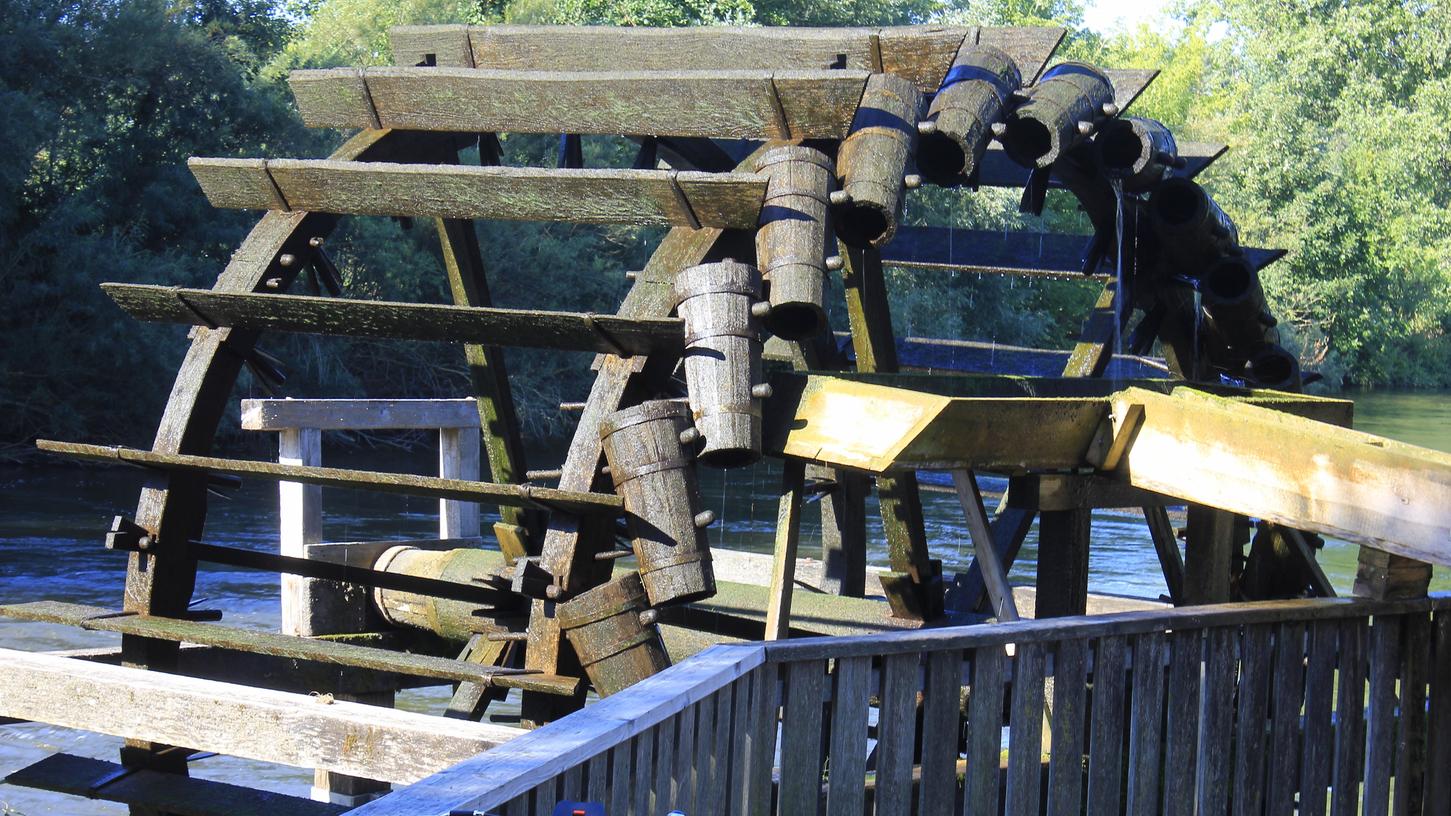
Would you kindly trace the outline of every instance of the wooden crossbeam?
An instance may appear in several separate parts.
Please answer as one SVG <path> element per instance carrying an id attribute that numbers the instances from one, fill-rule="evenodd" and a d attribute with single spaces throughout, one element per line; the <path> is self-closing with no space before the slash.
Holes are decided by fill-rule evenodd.
<path id="1" fill-rule="evenodd" d="M 1124 468 L 1132 485 L 1224 510 L 1330 536 L 1413 559 L 1445 565 L 1451 564 L 1451 455 L 1305 419 L 1211 395 L 1188 392 L 1169 396 L 1128 388 L 1113 400 L 1115 416 L 1122 416 L 1135 404 L 1144 406 L 1144 418 L 1127 453 Z"/>
<path id="2" fill-rule="evenodd" d="M 942 227 L 902 227 L 882 251 L 883 263 L 891 267 L 952 272 L 1007 274 L 1069 279 L 1093 278 L 1105 281 L 1114 274 L 1113 268 L 1105 263 L 1085 276 L 1084 268 L 1094 236 L 1061 233 L 988 231 Z M 1245 259 L 1258 271 L 1287 254 L 1279 249 L 1245 248 Z"/>
<path id="3" fill-rule="evenodd" d="M 1066 32 L 1060 27 L 1001 27 L 915 26 L 868 28 L 753 27 L 705 27 L 671 28 L 565 26 L 452 26 L 402 26 L 389 31 L 395 64 L 557 71 L 799 70 L 838 69 L 891 72 L 910 78 L 926 93 L 936 90 L 962 44 L 974 42 L 996 46 L 1013 56 L 1025 77 L 1036 77 Z"/>
<path id="4" fill-rule="evenodd" d="M 143 769 L 125 767 L 117 763 L 66 754 L 55 754 L 10 774 L 2 780 L 5 784 L 121 803 L 151 809 L 158 812 L 188 816 L 335 816 L 348 810 L 343 805 L 311 800 L 250 787 Z"/>
<path id="5" fill-rule="evenodd" d="M 524 733 L 516 728 L 450 719 L 321 697 L 317 697 L 0 648 L 0 715 L 118 736 L 306 768 L 319 768 L 366 778 L 409 784 Z"/>
<path id="6" fill-rule="evenodd" d="M 645 71 L 609 72 L 512 70 L 430 67 L 386 67 L 294 71 L 288 80 L 305 124 L 311 127 L 350 128 L 383 127 L 410 130 L 473 132 L 557 133 L 738 138 L 744 139 L 845 138 L 869 73 L 862 70 L 775 71 Z"/>
<path id="7" fill-rule="evenodd" d="M 1020 188 L 1024 186 L 1031 171 L 1011 160 L 998 142 L 992 142 L 979 165 L 977 182 L 980 186 Z M 1194 178 L 1229 150 L 1226 145 L 1215 143 L 1186 142 L 1179 144 L 1179 156 L 1186 161 L 1185 167 L 1172 170 L 1175 177 Z M 1049 180 L 1050 189 L 1064 189 L 1063 182 L 1055 177 Z"/>
<path id="8" fill-rule="evenodd" d="M 296 211 L 347 214 L 650 225 L 748 229 L 756 226 L 767 177 L 748 173 L 709 173 L 667 170 L 565 170 L 515 167 L 408 164 L 322 160 L 191 158 L 187 164 L 213 206 L 223 208 Z"/>
<path id="9" fill-rule="evenodd" d="M 615 515 L 622 511 L 622 503 L 618 496 L 580 491 L 569 491 L 515 484 L 500 484 L 372 471 L 292 465 L 269 462 L 156 452 L 120 447 L 38 440 L 37 447 L 45 452 L 98 461 L 114 461 L 166 470 L 218 473 L 263 479 L 477 502 L 500 506 L 555 508 L 582 515 Z"/>
<path id="10" fill-rule="evenodd" d="M 473 398 L 439 399 L 289 399 L 242 399 L 241 404 L 241 426 L 244 430 L 273 432 L 299 428 L 313 428 L 321 430 L 348 430 L 445 429 L 478 427 L 479 421 L 477 403 Z"/>
<path id="11" fill-rule="evenodd" d="M 313 296 L 215 292 L 211 290 L 136 284 L 102 283 L 103 290 L 127 313 L 140 320 L 176 322 L 208 326 L 321 334 L 472 343 L 489 345 L 588 351 L 629 355 L 662 352 L 679 353 L 683 347 L 683 323 L 677 318 L 636 319 L 581 313 L 358 300 Z"/>

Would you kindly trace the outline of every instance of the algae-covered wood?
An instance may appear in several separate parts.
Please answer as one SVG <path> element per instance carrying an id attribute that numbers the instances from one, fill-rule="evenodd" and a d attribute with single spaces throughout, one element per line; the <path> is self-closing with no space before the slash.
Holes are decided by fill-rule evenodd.
<path id="1" fill-rule="evenodd" d="M 350 775 L 410 784 L 524 733 L 515 728 L 438 717 L 322 697 L 308 696 L 3 648 L 0 652 L 0 714 L 60 726 L 305 768 L 320 768 Z"/>
<path id="2" fill-rule="evenodd" d="M 681 351 L 683 347 L 682 321 L 670 318 L 638 319 L 568 312 L 354 300 L 319 296 L 229 293 L 153 285 L 105 283 L 101 286 L 126 313 L 143 320 L 319 334 L 474 343 L 478 344 L 602 352 L 626 355 Z"/>
<path id="3" fill-rule="evenodd" d="M 180 454 L 166 454 L 127 448 L 38 440 L 37 447 L 43 451 L 97 461 L 115 461 L 167 470 L 217 473 L 264 479 L 478 502 L 504 506 L 528 506 L 557 508 L 580 514 L 619 514 L 622 505 L 618 496 L 511 484 L 497 484 L 403 474 L 337 468 L 287 465 L 278 463 Z"/>
<path id="4" fill-rule="evenodd" d="M 767 178 L 753 174 L 658 170 L 576 169 L 564 170 L 515 167 L 408 164 L 324 160 L 192 158 L 187 164 L 213 206 L 238 209 L 300 210 L 342 214 L 459 218 L 735 228 L 752 228 L 756 224 Z"/>
<path id="5" fill-rule="evenodd" d="M 355 128 L 370 127 L 462 132 L 575 133 L 766 139 L 808 138 L 837 139 L 845 136 L 868 74 L 860 70 L 773 71 L 631 71 L 627 72 L 527 71 L 429 67 L 298 70 L 288 79 L 305 124 L 311 127 Z"/>

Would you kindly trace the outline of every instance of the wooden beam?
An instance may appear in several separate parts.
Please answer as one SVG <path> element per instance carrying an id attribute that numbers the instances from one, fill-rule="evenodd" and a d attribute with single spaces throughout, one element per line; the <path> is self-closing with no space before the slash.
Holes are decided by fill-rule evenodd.
<path id="1" fill-rule="evenodd" d="M 38 440 L 37 449 L 52 453 L 97 461 L 113 461 L 170 471 L 218 473 L 263 479 L 477 502 L 500 506 L 519 506 L 557 508 L 580 514 L 615 515 L 621 512 L 622 504 L 618 496 L 520 485 L 476 482 L 403 474 L 334 468 L 285 465 L 277 463 L 180 454 L 166 454 L 127 448 Z"/>
<path id="2" fill-rule="evenodd" d="M 1105 68 L 1104 73 L 1109 77 L 1114 89 L 1114 102 L 1121 110 L 1125 110 L 1141 95 L 1160 73 L 1159 69 L 1127 69 Z"/>
<path id="3" fill-rule="evenodd" d="M 601 134 L 764 139 L 840 139 L 846 137 L 869 72 L 861 70 L 771 71 L 706 71 L 688 70 L 615 72 L 507 70 L 434 67 L 386 67 L 361 69 L 348 68 L 294 71 L 288 80 L 306 126 L 322 128 L 385 127 L 419 131 Z"/>
<path id="4" fill-rule="evenodd" d="M 1140 389 L 1127 389 L 1114 399 L 1114 414 L 1121 415 L 1135 402 L 1145 405 L 1145 418 L 1123 465 L 1133 485 L 1224 510 L 1342 539 L 1417 560 L 1451 565 L 1451 455 L 1188 390 L 1169 397 Z"/>
<path id="5" fill-rule="evenodd" d="M 978 182 L 979 186 L 1019 188 L 1024 186 L 1031 171 L 1010 159 L 999 143 L 993 142 L 989 147 L 978 167 Z M 1174 177 L 1194 178 L 1227 152 L 1227 145 L 1215 143 L 1182 142 L 1178 144 L 1180 157 L 1186 161 L 1185 167 L 1171 170 Z M 1066 189 L 1062 180 L 1055 177 L 1049 181 L 1049 189 Z"/>
<path id="6" fill-rule="evenodd" d="M 123 310 L 140 320 L 177 322 L 197 325 L 349 336 L 374 337 L 603 352 L 630 355 L 660 351 L 677 352 L 684 347 L 682 321 L 671 318 L 632 320 L 609 315 L 345 299 L 313 296 L 230 293 L 152 285 L 103 283 L 102 287 Z"/>
<path id="7" fill-rule="evenodd" d="M 964 510 L 974 550 L 974 560 L 978 567 L 994 616 L 1000 621 L 1008 622 L 1019 619 L 1011 588 L 1007 583 L 1005 566 L 994 540 L 993 531 L 987 517 L 975 478 L 971 470 L 957 469 L 952 472 L 953 481 L 961 504 Z"/>
<path id="8" fill-rule="evenodd" d="M 571 170 L 319 160 L 190 158 L 188 165 L 212 205 L 221 208 L 324 212 L 343 214 L 433 217 L 750 229 L 756 225 L 767 181 L 765 176 L 747 173 L 708 173 L 667 170 Z"/>
<path id="9" fill-rule="evenodd" d="M 7 691 L 0 699 L 0 714 L 50 724 L 306 768 L 319 768 L 397 783 L 410 783 L 514 738 L 521 730 L 502 726 L 461 721 L 360 704 L 19 651 L 0 648 L 0 683 Z"/>
<path id="10" fill-rule="evenodd" d="M 787 637 L 790 624 L 797 549 L 800 534 L 801 512 L 804 489 L 804 464 L 799 460 L 789 459 L 784 462 L 783 479 L 779 505 L 766 619 L 765 640 L 778 640 Z"/>
<path id="11" fill-rule="evenodd" d="M 342 805 L 315 801 L 250 787 L 147 770 L 132 770 L 116 763 L 65 754 L 55 754 L 10 774 L 2 780 L 5 784 L 148 808 L 179 816 L 335 816 L 348 810 Z"/>
<path id="12" fill-rule="evenodd" d="M 321 430 L 367 430 L 469 428 L 477 426 L 478 420 L 475 401 L 470 398 L 446 399 L 290 399 L 242 399 L 241 404 L 241 426 L 243 430 L 276 432 L 291 428 L 313 428 Z"/>
<path id="13" fill-rule="evenodd" d="M 1145 519 L 1165 580 L 1170 600 L 1177 606 L 1184 604 L 1184 559 L 1178 545 L 1174 530 L 1166 509 L 1161 506 L 1144 505 L 1142 508 Z"/>
<path id="14" fill-rule="evenodd" d="M 1177 499 L 1141 490 L 1120 479 L 1101 475 L 1057 474 L 1030 474 L 1011 477 L 1008 491 L 1006 495 L 1007 506 L 1033 510 L 1058 511 L 1080 508 L 1133 508 L 1181 503 Z"/>

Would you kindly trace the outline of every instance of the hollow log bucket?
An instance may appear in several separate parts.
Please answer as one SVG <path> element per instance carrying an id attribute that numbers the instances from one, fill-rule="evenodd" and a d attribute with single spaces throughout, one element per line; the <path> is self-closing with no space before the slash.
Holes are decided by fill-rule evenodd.
<path id="1" fill-rule="evenodd" d="M 1137 193 L 1151 190 L 1165 179 L 1172 167 L 1179 163 L 1177 144 L 1169 129 L 1156 120 L 1136 117 L 1114 118 L 1103 124 L 1093 142 L 1099 165 L 1107 177 L 1121 180 L 1124 192 Z"/>
<path id="2" fill-rule="evenodd" d="M 601 425 L 602 444 L 614 484 L 624 503 L 627 528 L 638 563 L 644 589 L 652 606 L 686 602 L 712 596 L 716 590 L 705 526 L 712 518 L 700 511 L 701 499 L 694 465 L 688 450 L 696 432 L 691 427 L 688 407 L 678 402 L 658 400 L 616 412 Z"/>
<path id="3" fill-rule="evenodd" d="M 1234 223 L 1200 185 L 1186 178 L 1170 178 L 1158 185 L 1150 196 L 1148 205 L 1151 221 L 1167 253 L 1188 268 L 1176 270 L 1194 276 L 1203 275 L 1211 264 L 1221 258 L 1241 254 L 1238 232 Z"/>
<path id="4" fill-rule="evenodd" d="M 838 237 L 851 246 L 862 248 L 882 246 L 891 240 L 900 221 L 908 162 L 914 151 L 922 96 L 913 81 L 891 74 L 873 74 L 868 80 L 848 135 L 839 148 L 837 160 L 839 190 L 832 194 L 833 222 Z"/>
<path id="5" fill-rule="evenodd" d="M 576 653 L 591 683 L 602 697 L 618 692 L 670 666 L 670 661 L 646 598 L 639 574 L 630 573 L 618 579 L 591 589 L 556 608 L 557 621 Z"/>
<path id="6" fill-rule="evenodd" d="M 756 162 L 755 171 L 770 176 L 756 239 L 757 263 L 767 287 L 770 309 L 762 319 L 768 332 L 791 341 L 816 336 L 826 325 L 824 297 L 828 257 L 834 255 L 828 244 L 827 214 L 835 170 L 833 162 L 819 150 L 802 146 L 787 146 L 769 150 Z"/>
<path id="7" fill-rule="evenodd" d="M 1114 103 L 1114 90 L 1110 78 L 1096 67 L 1080 62 L 1065 62 L 1050 68 L 1027 93 L 1027 99 L 1007 116 L 1001 142 L 1009 157 L 1021 165 L 1032 168 L 1047 168 L 1084 140 L 1095 125 L 1106 118 L 1104 106 Z M 1085 122 L 1090 126 L 1086 131 L 1080 124 Z"/>
<path id="8" fill-rule="evenodd" d="M 760 458 L 762 437 L 761 400 L 769 391 L 762 383 L 762 341 L 753 308 L 760 299 L 761 278 L 757 268 L 728 259 L 721 262 L 692 266 L 676 276 L 675 289 L 678 315 L 684 320 L 685 336 L 684 364 L 691 412 L 704 444 L 698 455 L 702 462 L 717 467 L 735 467 L 749 464 Z"/>
<path id="9" fill-rule="evenodd" d="M 1203 306 L 1205 311 L 1227 341 L 1240 354 L 1248 358 L 1252 349 L 1280 342 L 1277 322 L 1270 311 L 1257 271 L 1244 257 L 1230 257 L 1221 259 L 1212 265 L 1202 279 Z"/>
<path id="10" fill-rule="evenodd" d="M 1021 72 L 1012 57 L 992 46 L 978 45 L 962 49 L 944 78 L 919 129 L 920 135 L 917 150 L 918 171 L 926 181 L 943 186 L 956 186 L 970 182 L 992 138 L 992 126 L 1003 120 L 1011 95 L 1022 86 Z"/>

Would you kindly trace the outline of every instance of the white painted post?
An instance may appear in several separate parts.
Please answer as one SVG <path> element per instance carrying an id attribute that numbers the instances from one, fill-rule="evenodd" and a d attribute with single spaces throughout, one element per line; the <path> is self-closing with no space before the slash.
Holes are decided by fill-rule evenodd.
<path id="1" fill-rule="evenodd" d="M 309 545 L 320 543 L 322 523 L 321 490 L 319 486 L 288 482 L 279 482 L 280 511 L 280 554 L 304 559 Z M 285 634 L 303 636 L 314 634 L 314 609 L 309 585 L 310 579 L 284 573 L 281 578 L 281 631 Z M 313 466 L 321 466 L 321 430 L 314 428 L 284 428 L 279 433 L 279 463 Z"/>
<path id="2" fill-rule="evenodd" d="M 440 428 L 439 474 L 443 478 L 477 481 L 480 476 L 480 428 L 476 425 L 464 428 Z M 479 504 L 441 498 L 439 505 L 439 536 L 443 539 L 453 539 L 477 537 L 481 535 Z"/>

